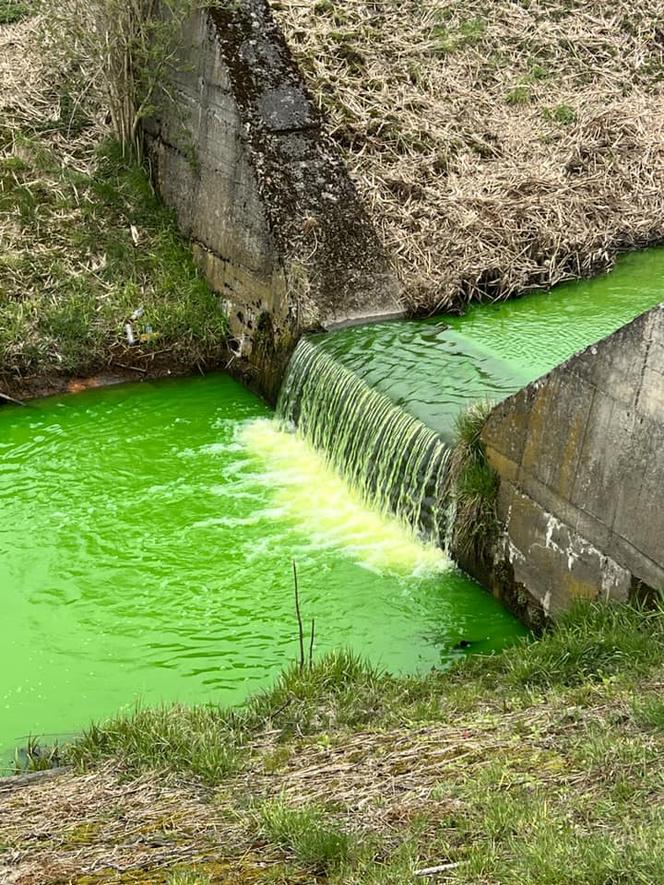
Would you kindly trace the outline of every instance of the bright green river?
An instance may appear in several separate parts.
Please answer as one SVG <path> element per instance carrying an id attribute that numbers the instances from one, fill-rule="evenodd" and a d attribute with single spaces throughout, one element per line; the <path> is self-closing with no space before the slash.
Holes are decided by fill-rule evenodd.
<path id="1" fill-rule="evenodd" d="M 277 429 L 265 405 L 229 377 L 220 376 L 116 387 L 0 409 L 0 582 L 4 627 L 0 655 L 0 749 L 23 743 L 27 734 L 55 737 L 69 734 L 138 700 L 147 704 L 165 700 L 238 702 L 298 656 L 290 561 L 297 561 L 304 618 L 316 617 L 316 655 L 346 645 L 394 671 L 412 671 L 442 664 L 460 653 L 452 649 L 464 639 L 477 651 L 496 649 L 522 631 L 486 592 L 450 568 L 440 551 L 424 546 L 399 525 L 367 510 L 304 442 Z"/>
<path id="2" fill-rule="evenodd" d="M 0 409 L 0 593 L 4 625 L 0 657 L 0 759 L 31 735 L 57 740 L 131 705 L 168 701 L 236 703 L 266 683 L 298 654 L 290 563 L 297 562 L 305 620 L 316 617 L 316 654 L 347 646 L 393 671 L 410 672 L 443 665 L 464 652 L 456 649 L 462 639 L 472 653 L 496 650 L 524 631 L 485 591 L 456 571 L 439 550 L 424 544 L 398 522 L 369 510 L 302 438 L 279 429 L 266 406 L 224 374 L 202 378 L 122 386 Z M 462 405 L 482 397 L 500 398 L 663 299 L 664 250 L 627 258 L 612 275 L 503 305 L 472 309 L 466 317 L 354 329 L 329 336 L 323 345 L 370 382 L 445 434 Z"/>

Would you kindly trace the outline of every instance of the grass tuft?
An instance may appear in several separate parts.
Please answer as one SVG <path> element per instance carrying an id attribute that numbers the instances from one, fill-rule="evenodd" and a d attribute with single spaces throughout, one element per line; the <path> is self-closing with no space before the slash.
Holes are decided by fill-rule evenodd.
<path id="1" fill-rule="evenodd" d="M 152 770 L 185 772 L 208 784 L 218 783 L 223 777 L 236 770 L 240 764 L 237 749 L 240 742 L 233 712 L 210 706 L 165 706 L 151 709 L 138 709 L 99 725 L 93 725 L 68 749 L 67 760 L 80 768 L 88 768 L 108 757 L 114 757 L 123 769 L 133 774 Z"/>
<path id="2" fill-rule="evenodd" d="M 577 115 L 573 108 L 566 104 L 560 104 L 553 107 L 547 107 L 543 108 L 542 113 L 545 120 L 558 123 L 565 125 L 569 125 L 577 121 Z"/>
<path id="3" fill-rule="evenodd" d="M 473 555 L 481 560 L 485 556 L 494 540 L 498 529 L 498 520 L 496 510 L 496 501 L 499 483 L 497 475 L 486 461 L 481 433 L 491 409 L 490 403 L 478 403 L 459 415 L 456 422 L 456 442 L 452 452 L 445 494 L 453 500 L 455 506 L 450 547 L 455 556 Z"/>
<path id="4" fill-rule="evenodd" d="M 25 3 L 18 0 L 0 0 L 0 25 L 13 24 L 18 22 L 30 16 L 31 12 L 29 6 Z"/>
<path id="5" fill-rule="evenodd" d="M 351 651 L 337 651 L 329 654 L 305 671 L 294 665 L 279 676 L 272 687 L 254 697 L 247 706 L 247 718 L 251 728 L 268 723 L 278 728 L 285 734 L 303 734 L 325 730 L 331 727 L 350 724 L 357 726 L 370 721 L 380 701 L 380 695 L 387 676 Z"/>
<path id="6" fill-rule="evenodd" d="M 291 808 L 281 800 L 275 799 L 263 804 L 258 811 L 257 816 L 258 829 L 261 835 L 293 856 L 295 860 L 317 875 L 326 875 L 339 870 L 350 863 L 357 851 L 357 847 L 351 837 L 332 824 L 325 810 L 313 807 L 303 808 Z"/>

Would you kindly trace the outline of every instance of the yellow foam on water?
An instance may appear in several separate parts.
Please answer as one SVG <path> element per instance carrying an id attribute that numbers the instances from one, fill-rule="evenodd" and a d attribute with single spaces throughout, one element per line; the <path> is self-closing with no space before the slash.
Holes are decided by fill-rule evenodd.
<path id="1" fill-rule="evenodd" d="M 417 538 L 413 531 L 390 516 L 371 510 L 310 445 L 296 434 L 281 429 L 275 420 L 259 419 L 242 426 L 241 439 L 251 453 L 260 458 L 265 466 L 264 479 L 272 485 L 277 506 L 319 545 L 341 548 L 359 563 L 372 570 L 424 575 L 448 569 L 452 565 L 440 549 Z"/>

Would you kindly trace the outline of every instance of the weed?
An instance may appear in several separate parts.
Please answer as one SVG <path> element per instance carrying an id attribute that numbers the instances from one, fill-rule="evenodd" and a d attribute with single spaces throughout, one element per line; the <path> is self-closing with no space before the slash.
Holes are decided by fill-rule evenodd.
<path id="1" fill-rule="evenodd" d="M 507 93 L 505 99 L 508 104 L 515 105 L 520 105 L 529 103 L 531 99 L 531 91 L 529 86 L 525 85 L 519 85 L 510 89 Z"/>
<path id="2" fill-rule="evenodd" d="M 109 116 L 114 134 L 122 146 L 123 152 L 141 158 L 143 148 L 142 121 L 156 110 L 169 92 L 160 88 L 177 67 L 177 51 L 183 22 L 197 8 L 194 0 L 169 0 L 167 15 L 158 13 L 156 5 L 148 0 L 136 0 L 132 4 L 119 0 L 39 0 L 42 14 L 40 23 L 43 47 L 57 66 L 68 94 L 74 95 L 74 104 L 102 106 Z M 84 76 L 93 70 L 94 76 Z"/>
<path id="3" fill-rule="evenodd" d="M 251 699 L 247 706 L 247 721 L 250 728 L 267 723 L 280 728 L 283 734 L 322 732 L 331 724 L 357 726 L 370 721 L 380 703 L 381 694 L 389 677 L 349 651 L 331 653 L 308 669 L 302 670 L 297 664 L 286 670 L 276 681 L 274 686 Z"/>
<path id="4" fill-rule="evenodd" d="M 577 113 L 568 104 L 560 104 L 553 107 L 545 107 L 542 112 L 544 119 L 564 125 L 569 125 L 577 121 Z"/>
<path id="5" fill-rule="evenodd" d="M 351 837 L 330 823 L 328 816 L 323 809 L 313 807 L 296 809 L 288 807 L 282 800 L 272 800 L 263 804 L 258 811 L 257 820 L 259 831 L 264 837 L 293 855 L 297 861 L 317 874 L 326 875 L 347 865 L 356 851 L 356 847 Z"/>
<path id="6" fill-rule="evenodd" d="M 527 78 L 531 83 L 548 79 L 549 73 L 547 69 L 538 62 L 534 60 L 530 60 L 528 66 L 528 74 Z"/>

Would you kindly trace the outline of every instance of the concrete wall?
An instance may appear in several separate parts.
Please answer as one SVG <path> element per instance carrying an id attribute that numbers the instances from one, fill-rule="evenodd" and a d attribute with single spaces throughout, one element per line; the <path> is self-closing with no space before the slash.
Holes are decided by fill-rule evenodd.
<path id="1" fill-rule="evenodd" d="M 500 477 L 499 514 L 506 529 L 483 579 L 532 621 L 540 609 L 555 618 L 576 596 L 622 600 L 646 588 L 664 589 L 664 305 L 641 316 L 611 336 L 585 350 L 498 406 L 491 414 L 483 432 L 487 456 Z"/>
<path id="2" fill-rule="evenodd" d="M 301 80 L 282 35 L 273 20 L 266 0 L 238 0 L 227 7 L 200 12 L 186 23 L 177 68 L 168 85 L 171 100 L 162 103 L 164 110 L 145 127 L 155 182 L 165 201 L 175 209 L 182 229 L 192 240 L 199 266 L 228 307 L 237 364 L 270 399 L 276 395 L 283 367 L 300 331 L 401 314 L 399 289 L 388 259 L 338 155 L 322 134 L 320 117 Z"/>

